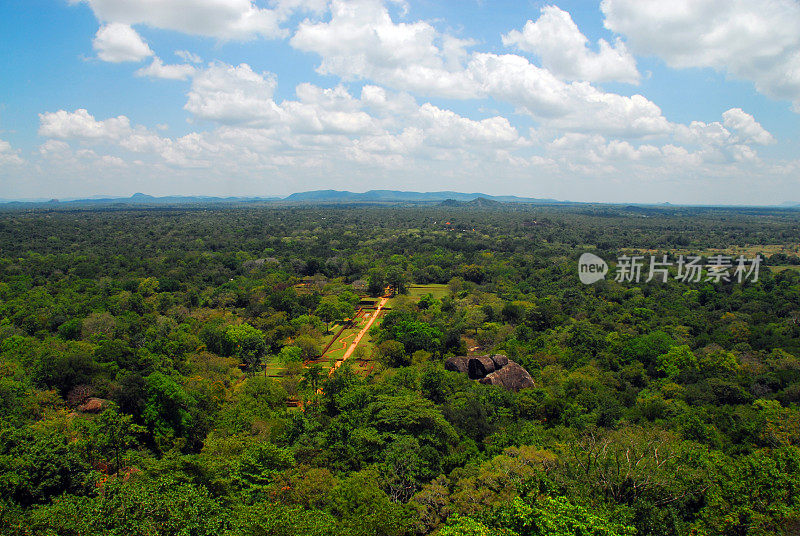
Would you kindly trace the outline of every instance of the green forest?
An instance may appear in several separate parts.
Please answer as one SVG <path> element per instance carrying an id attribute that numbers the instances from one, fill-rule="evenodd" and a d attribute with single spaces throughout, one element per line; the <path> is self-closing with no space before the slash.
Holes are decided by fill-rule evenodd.
<path id="1" fill-rule="evenodd" d="M 338 205 L 276 206 L 267 205 L 8 209 L 0 213 L 0 534 L 79 536 L 174 536 L 339 535 L 544 536 L 795 535 L 800 528 L 800 211 L 775 209 L 446 203 L 412 206 Z M 588 251 L 613 263 L 621 255 L 760 255 L 764 258 L 757 281 L 602 281 L 586 286 L 578 280 L 578 257 Z M 534 385 L 516 390 L 485 384 L 444 367 L 449 357 L 505 354 L 529 373 Z"/>

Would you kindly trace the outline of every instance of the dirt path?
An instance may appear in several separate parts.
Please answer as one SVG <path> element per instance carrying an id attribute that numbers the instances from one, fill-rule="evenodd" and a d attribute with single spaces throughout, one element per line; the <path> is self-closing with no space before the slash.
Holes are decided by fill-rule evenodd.
<path id="1" fill-rule="evenodd" d="M 352 333 L 350 334 L 342 337 L 335 342 L 341 342 L 342 344 L 340 348 L 333 348 L 328 350 L 328 352 L 334 351 L 343 350 L 347 348 L 347 339 L 349 339 L 355 335 L 356 335 L 356 333 Z M 323 353 L 321 360 L 325 357 Z"/>
<path id="2" fill-rule="evenodd" d="M 333 367 L 329 370 L 329 376 L 346 360 L 350 357 L 360 342 L 362 338 L 368 331 L 376 319 L 389 298 L 388 296 L 381 297 L 381 299 L 376 309 L 363 329 L 358 334 L 349 347 L 342 358 L 336 361 Z"/>

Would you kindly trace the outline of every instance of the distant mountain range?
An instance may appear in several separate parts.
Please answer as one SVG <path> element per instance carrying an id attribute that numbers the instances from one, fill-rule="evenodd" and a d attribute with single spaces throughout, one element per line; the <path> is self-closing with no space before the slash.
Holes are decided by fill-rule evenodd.
<path id="1" fill-rule="evenodd" d="M 480 199 L 510 203 L 514 202 L 529 203 L 560 203 L 552 199 L 543 199 L 512 196 L 494 196 L 481 193 L 465 193 L 449 191 L 431 192 L 417 192 L 390 190 L 373 190 L 362 193 L 355 193 L 347 191 L 327 190 L 319 190 L 292 194 L 282 201 L 294 203 L 351 203 L 374 202 L 439 202 L 450 200 L 465 202 Z"/>
<path id="2" fill-rule="evenodd" d="M 70 199 L 61 201 L 57 199 L 46 200 L 27 200 L 23 201 L 0 199 L 0 204 L 13 205 L 60 206 L 62 205 L 75 206 L 116 205 L 166 205 L 189 204 L 228 203 L 265 202 L 280 201 L 280 197 L 265 198 L 255 197 L 225 197 L 203 196 L 170 196 L 156 197 L 141 193 L 136 193 L 129 197 L 96 197 L 80 199 Z"/>
<path id="3" fill-rule="evenodd" d="M 252 204 L 297 205 L 332 204 L 434 204 L 442 206 L 490 207 L 507 203 L 548 204 L 565 204 L 574 202 L 542 198 L 535 198 L 512 196 L 496 196 L 480 193 L 466 193 L 449 191 L 427 192 L 419 192 L 392 190 L 372 190 L 361 193 L 333 190 L 318 190 L 296 193 L 283 197 L 226 197 L 204 196 L 170 196 L 158 197 L 137 193 L 129 197 L 94 197 L 82 199 L 71 199 L 60 201 L 56 199 L 47 200 L 43 199 L 13 200 L 0 198 L 0 207 L 13 208 L 81 207 L 120 206 L 160 206 L 226 204 L 231 205 Z M 657 206 L 666 207 L 675 206 L 668 203 L 654 204 L 629 204 L 628 209 L 639 209 Z M 776 208 L 793 209 L 800 208 L 800 203 L 786 202 L 779 205 L 771 205 Z"/>
<path id="4" fill-rule="evenodd" d="M 256 203 L 297 204 L 342 204 L 365 203 L 439 203 L 445 201 L 452 201 L 456 203 L 477 202 L 473 204 L 482 206 L 488 203 L 560 203 L 560 201 L 512 196 L 495 196 L 479 193 L 464 193 L 447 191 L 441 192 L 412 192 L 392 190 L 373 190 L 362 193 L 332 190 L 320 190 L 292 194 L 285 198 L 275 197 L 223 197 L 201 196 L 174 196 L 156 197 L 137 192 L 129 197 L 113 198 L 96 197 L 83 199 L 57 200 L 29 200 L 21 201 L 0 199 L 0 203 L 8 206 L 21 205 L 53 206 L 144 205 L 176 205 L 222 203 L 233 204 Z"/>

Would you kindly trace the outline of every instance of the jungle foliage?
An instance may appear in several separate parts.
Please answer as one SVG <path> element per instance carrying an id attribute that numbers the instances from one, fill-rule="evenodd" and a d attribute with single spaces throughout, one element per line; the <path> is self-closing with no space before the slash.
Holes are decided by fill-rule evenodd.
<path id="1" fill-rule="evenodd" d="M 796 268 L 800 213 L 790 210 L 605 206 L 393 207 L 209 207 L 0 212 L 0 533 L 12 535 L 559 535 L 790 535 L 800 531 L 800 273 Z M 586 250 L 612 260 L 624 249 L 659 254 L 685 251 L 699 253 L 736 248 L 756 248 L 767 259 L 757 282 L 578 283 L 576 258 Z M 367 376 L 346 364 L 331 374 L 316 360 L 332 324 L 354 315 L 360 292 L 382 293 L 388 285 L 401 292 L 373 334 L 375 367 Z M 443 360 L 473 347 L 483 353 L 504 353 L 532 373 L 536 386 L 516 393 L 481 384 L 443 368 Z M 412 285 L 448 285 L 441 297 L 403 295 Z M 266 377 L 264 363 L 282 365 L 278 377 Z"/>

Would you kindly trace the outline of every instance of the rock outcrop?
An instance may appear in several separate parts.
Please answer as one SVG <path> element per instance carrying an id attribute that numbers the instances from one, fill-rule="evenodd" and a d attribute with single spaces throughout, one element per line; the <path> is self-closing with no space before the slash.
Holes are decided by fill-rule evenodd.
<path id="1" fill-rule="evenodd" d="M 468 374 L 471 379 L 480 379 L 496 370 L 495 363 L 490 356 L 481 356 L 468 359 Z"/>
<path id="2" fill-rule="evenodd" d="M 509 361 L 507 365 L 500 369 L 487 375 L 479 381 L 484 384 L 497 385 L 509 390 L 518 391 L 525 388 L 534 387 L 535 383 L 529 373 L 521 366 L 515 362 Z"/>
<path id="3" fill-rule="evenodd" d="M 445 360 L 445 370 L 466 374 L 472 379 L 484 384 L 495 385 L 509 390 L 518 391 L 525 388 L 534 387 L 535 383 L 529 373 L 521 366 L 504 355 L 499 354 L 470 357 L 453 357 Z"/>
<path id="4" fill-rule="evenodd" d="M 444 365 L 445 369 L 449 371 L 467 374 L 468 372 L 468 357 L 451 357 L 446 360 Z"/>
<path id="5" fill-rule="evenodd" d="M 507 356 L 500 354 L 495 354 L 491 356 L 491 358 L 495 365 L 495 370 L 502 368 L 509 364 L 509 360 Z"/>

